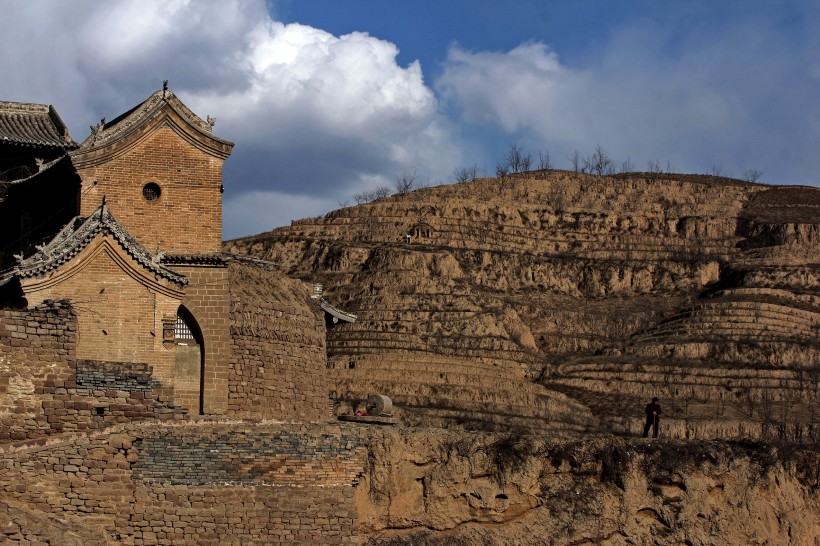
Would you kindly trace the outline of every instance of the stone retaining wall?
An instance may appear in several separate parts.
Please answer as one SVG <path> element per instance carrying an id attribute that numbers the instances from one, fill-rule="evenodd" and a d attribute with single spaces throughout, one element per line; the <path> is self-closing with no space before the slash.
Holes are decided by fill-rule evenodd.
<path id="1" fill-rule="evenodd" d="M 234 423 L 228 424 L 186 422 L 186 426 L 154 424 L 132 425 L 89 434 L 63 435 L 57 440 L 21 443 L 0 448 L 0 490 L 7 499 L 26 506 L 32 511 L 54 515 L 71 524 L 85 524 L 113 542 L 128 544 L 215 544 L 282 543 L 335 544 L 356 543 L 354 491 L 367 463 L 365 443 L 355 427 Z"/>

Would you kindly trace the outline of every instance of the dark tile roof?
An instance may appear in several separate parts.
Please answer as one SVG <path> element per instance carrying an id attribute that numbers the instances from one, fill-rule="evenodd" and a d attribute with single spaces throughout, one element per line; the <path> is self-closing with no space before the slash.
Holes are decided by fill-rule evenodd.
<path id="1" fill-rule="evenodd" d="M 0 274 L 0 287 L 14 277 L 33 277 L 43 275 L 59 267 L 81 252 L 95 237 L 99 233 L 107 233 L 112 235 L 132 258 L 142 266 L 158 276 L 182 286 L 188 283 L 187 278 L 161 264 L 161 255 L 151 253 L 136 241 L 115 218 L 106 205 L 102 204 L 89 218 L 76 217 L 70 222 L 48 243 L 38 248 L 37 252 L 29 258 L 18 257 L 18 265 Z"/>
<path id="2" fill-rule="evenodd" d="M 25 146 L 69 149 L 77 147 L 77 143 L 73 141 L 69 135 L 68 130 L 53 107 L 49 105 L 0 101 L 0 143 L 11 143 Z"/>

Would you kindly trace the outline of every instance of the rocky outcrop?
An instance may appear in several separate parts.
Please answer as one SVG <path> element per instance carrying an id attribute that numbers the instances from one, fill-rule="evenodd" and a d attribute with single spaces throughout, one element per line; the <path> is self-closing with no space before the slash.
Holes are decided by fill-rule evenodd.
<path id="1" fill-rule="evenodd" d="M 402 545 L 579 544 L 654 544 L 659 545 L 812 544 L 820 538 L 820 526 L 811 515 L 820 511 L 820 462 L 816 450 L 750 442 L 654 441 L 595 436 L 572 439 L 511 433 L 491 435 L 446 431 L 410 434 L 394 430 L 380 430 L 371 432 L 369 466 L 356 497 L 362 535 L 369 538 L 368 544 Z"/>

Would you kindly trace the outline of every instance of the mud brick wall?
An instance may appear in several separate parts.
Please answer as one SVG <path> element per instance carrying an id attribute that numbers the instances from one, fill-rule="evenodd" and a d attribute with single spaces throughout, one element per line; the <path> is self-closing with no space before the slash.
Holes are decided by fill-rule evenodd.
<path id="1" fill-rule="evenodd" d="M 10 310 L 0 310 L 0 440 L 19 439 L 36 436 L 49 430 L 50 426 L 44 417 L 41 392 L 47 381 L 54 383 L 68 381 L 73 374 L 68 362 L 73 360 L 76 343 L 76 317 L 71 308 L 60 303 L 49 303 L 28 311 Z"/>
<path id="2" fill-rule="evenodd" d="M 151 370 L 146 364 L 90 361 L 76 361 L 75 356 L 77 332 L 76 315 L 68 304 L 51 302 L 32 310 L 0 310 L 0 441 L 30 439 L 62 432 L 105 428 L 113 424 L 146 419 L 182 419 L 187 412 L 173 403 L 173 390 L 150 378 Z"/>
<path id="3" fill-rule="evenodd" d="M 324 320 L 316 302 L 310 299 L 311 288 L 304 283 L 285 278 L 279 274 L 244 264 L 234 263 L 230 266 L 231 284 L 231 354 L 229 370 L 228 406 L 230 414 L 243 417 L 258 417 L 300 422 L 309 422 L 327 419 L 327 400 L 328 392 Z"/>
<path id="4" fill-rule="evenodd" d="M 60 443 L 26 442 L 0 447 L 0 492 L 11 502 L 27 507 L 29 514 L 45 513 L 114 541 L 130 544 L 169 544 L 279 543 L 336 544 L 358 543 L 354 526 L 356 515 L 354 499 L 358 478 L 365 469 L 368 453 L 355 427 L 308 425 L 275 425 L 219 424 L 208 422 L 182 425 L 130 425 L 100 433 L 67 435 Z M 173 468 L 192 469 L 198 463 L 209 469 L 195 480 L 183 484 L 184 469 L 175 477 Z M 148 480 L 143 477 L 147 469 L 161 466 L 164 476 Z M 318 471 L 304 473 L 287 471 L 302 466 L 310 460 Z M 227 464 L 218 469 L 213 463 L 216 450 Z M 172 447 L 190 445 L 191 451 Z"/>

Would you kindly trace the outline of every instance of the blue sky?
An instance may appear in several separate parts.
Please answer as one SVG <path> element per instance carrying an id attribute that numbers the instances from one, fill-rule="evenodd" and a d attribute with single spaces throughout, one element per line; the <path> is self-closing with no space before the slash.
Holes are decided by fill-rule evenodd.
<path id="1" fill-rule="evenodd" d="M 762 182 L 818 185 L 820 178 L 814 160 L 820 141 L 820 2 L 800 1 L 436 0 L 115 0 L 103 3 L 92 0 L 0 0 L 4 15 L 0 22 L 0 100 L 54 103 L 77 141 L 86 138 L 89 126 L 104 116 L 110 119 L 140 102 L 169 78 L 171 89 L 199 115 L 216 117 L 215 133 L 237 144 L 225 167 L 224 237 L 229 238 L 264 231 L 353 202 L 352 195 L 379 186 L 393 186 L 397 172 L 416 172 L 419 183 L 451 183 L 454 169 L 471 165 L 489 176 L 508 147 L 515 143 L 533 154 L 548 150 L 556 167 L 568 168 L 571 153 L 589 154 L 598 144 L 620 163 L 628 159 L 638 171 L 654 160 L 682 172 L 720 172 L 740 178 L 748 168 L 763 171 Z"/>

